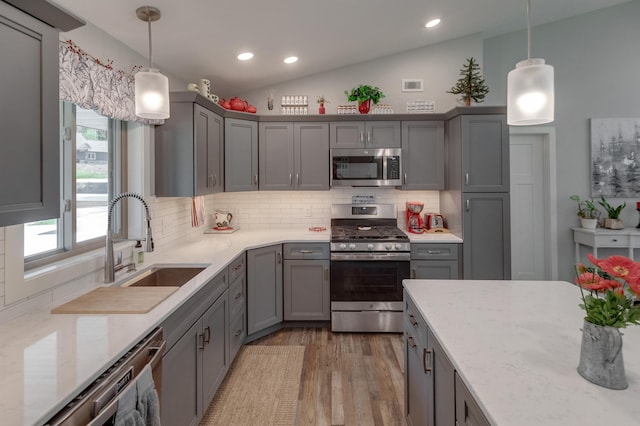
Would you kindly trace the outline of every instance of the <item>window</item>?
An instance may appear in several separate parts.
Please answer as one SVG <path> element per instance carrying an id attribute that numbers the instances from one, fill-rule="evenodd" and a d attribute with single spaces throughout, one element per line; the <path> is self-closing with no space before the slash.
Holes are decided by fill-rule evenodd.
<path id="1" fill-rule="evenodd" d="M 95 112 L 67 102 L 61 102 L 61 140 L 60 144 L 61 160 L 61 217 L 57 219 L 27 223 L 24 227 L 24 248 L 25 264 L 27 268 L 40 265 L 58 258 L 97 248 L 104 244 L 104 239 L 106 234 L 108 201 L 123 190 L 123 173 L 125 161 L 126 123 L 101 116 Z M 119 221 L 119 211 L 114 211 L 114 223 Z"/>

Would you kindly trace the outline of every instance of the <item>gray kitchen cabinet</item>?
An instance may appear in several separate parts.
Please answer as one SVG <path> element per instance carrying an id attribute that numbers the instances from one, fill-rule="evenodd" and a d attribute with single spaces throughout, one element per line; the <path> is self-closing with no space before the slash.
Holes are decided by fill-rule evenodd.
<path id="1" fill-rule="evenodd" d="M 431 367 L 433 371 L 433 385 L 434 413 L 435 425 L 455 425 L 455 370 L 453 365 L 440 345 L 437 339 L 433 334 L 430 329 L 427 329 L 427 340 L 431 350 Z"/>
<path id="2" fill-rule="evenodd" d="M 224 119 L 219 115 L 188 98 L 183 97 L 180 93 L 172 94 L 171 105 L 171 116 L 163 125 L 155 126 L 155 191 L 157 196 L 178 197 L 200 196 L 224 191 L 224 153 L 223 149 L 224 133 Z"/>
<path id="3" fill-rule="evenodd" d="M 283 296 L 282 245 L 273 245 L 247 251 L 247 334 L 251 335 L 283 321 Z"/>
<path id="4" fill-rule="evenodd" d="M 459 244 L 423 243 L 411 243 L 411 278 L 416 279 L 458 279 L 460 273 Z"/>
<path id="5" fill-rule="evenodd" d="M 341 121 L 341 122 L 330 122 L 330 148 L 401 148 L 401 127 L 399 121 Z"/>
<path id="6" fill-rule="evenodd" d="M 225 161 L 225 192 L 254 191 L 258 191 L 258 126 L 257 122 L 232 118 L 225 118 L 225 137 L 224 141 Z"/>
<path id="7" fill-rule="evenodd" d="M 402 136 L 403 168 L 404 172 L 402 190 L 440 190 L 445 188 L 445 178 L 444 169 L 445 165 L 444 144 L 444 121 L 402 121 Z"/>
<path id="8" fill-rule="evenodd" d="M 490 423 L 465 385 L 457 373 L 455 373 L 455 424 L 462 426 L 490 426 Z"/>
<path id="9" fill-rule="evenodd" d="M 328 243 L 294 243 L 292 244 L 284 244 L 284 321 L 330 321 L 330 248 Z"/>
<path id="10" fill-rule="evenodd" d="M 463 271 L 465 279 L 511 279 L 511 268 L 510 255 L 511 251 L 510 240 L 510 197 L 508 193 L 465 193 L 463 202 L 464 232 L 463 255 Z"/>
<path id="11" fill-rule="evenodd" d="M 0 68 L 0 91 L 2 98 L 0 105 L 0 127 L 3 141 L 0 146 L 0 226 L 4 226 L 60 217 L 60 151 L 59 110 L 58 32 L 53 26 L 60 26 L 59 22 L 50 22 L 47 16 L 38 16 L 37 10 L 29 15 L 4 2 L 0 2 L 0 55 L 3 59 Z M 51 5 L 43 4 L 40 11 L 49 9 L 61 19 L 72 18 Z M 39 6 L 31 2 L 23 7 Z M 21 7 L 21 3 L 17 1 L 16 6 Z M 76 27 L 83 24 L 79 21 Z"/>
<path id="12" fill-rule="evenodd" d="M 259 124 L 259 152 L 260 190 L 329 190 L 329 156 L 328 123 L 322 123 L 264 122 Z"/>
<path id="13" fill-rule="evenodd" d="M 230 366 L 228 321 L 229 307 L 226 270 L 215 277 L 164 321 L 162 325 L 167 343 L 167 349 L 163 357 L 162 368 L 162 385 L 161 389 L 162 407 L 161 418 L 163 426 L 197 425 Z"/>
<path id="14" fill-rule="evenodd" d="M 246 254 L 242 253 L 228 266 L 228 272 L 230 284 L 229 289 L 229 335 L 230 343 L 229 354 L 230 360 L 232 363 L 238 351 L 242 345 L 247 334 L 246 323 Z"/>

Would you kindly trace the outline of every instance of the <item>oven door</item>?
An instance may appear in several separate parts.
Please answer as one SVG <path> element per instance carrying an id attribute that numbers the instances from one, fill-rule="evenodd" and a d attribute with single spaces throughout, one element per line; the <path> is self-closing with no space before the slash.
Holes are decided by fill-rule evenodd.
<path id="1" fill-rule="evenodd" d="M 401 302 L 403 294 L 402 280 L 410 277 L 410 253 L 383 253 L 331 253 L 331 302 Z"/>

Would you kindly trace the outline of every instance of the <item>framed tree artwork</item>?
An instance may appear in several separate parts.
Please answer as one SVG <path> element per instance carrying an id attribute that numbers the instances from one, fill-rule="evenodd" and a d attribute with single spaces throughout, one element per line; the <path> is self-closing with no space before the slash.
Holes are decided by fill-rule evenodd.
<path id="1" fill-rule="evenodd" d="M 591 118 L 591 196 L 594 198 L 602 196 L 607 197 L 635 198 L 640 196 L 640 118 L 613 118 L 601 119 Z"/>

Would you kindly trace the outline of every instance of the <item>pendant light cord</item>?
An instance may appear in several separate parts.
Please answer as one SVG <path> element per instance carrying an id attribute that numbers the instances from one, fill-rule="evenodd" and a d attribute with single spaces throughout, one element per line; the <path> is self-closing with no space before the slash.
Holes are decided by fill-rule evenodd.
<path id="1" fill-rule="evenodd" d="M 148 19 L 148 29 L 149 49 L 149 67 L 151 70 L 152 66 L 152 46 L 151 27 L 151 17 L 149 14 Z"/>
<path id="2" fill-rule="evenodd" d="M 530 64 L 531 62 L 531 24 L 530 20 L 531 0 L 527 0 L 527 44 L 528 60 Z"/>

